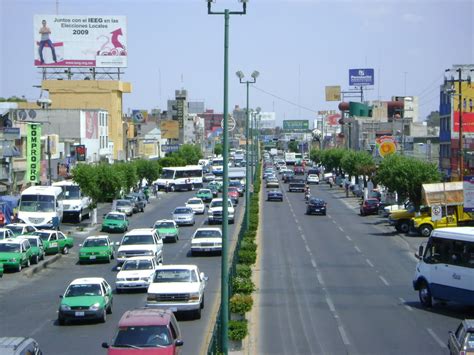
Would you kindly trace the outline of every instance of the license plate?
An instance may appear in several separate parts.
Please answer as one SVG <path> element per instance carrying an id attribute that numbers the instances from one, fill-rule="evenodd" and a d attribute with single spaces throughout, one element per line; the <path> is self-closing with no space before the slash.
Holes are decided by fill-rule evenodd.
<path id="1" fill-rule="evenodd" d="M 57 247 L 58 245 L 58 243 L 51 243 L 50 246 L 53 247 Z"/>
<path id="2" fill-rule="evenodd" d="M 204 251 L 206 252 L 210 252 L 210 248 L 205 248 Z"/>
<path id="3" fill-rule="evenodd" d="M 91 260 L 95 260 L 96 258 L 96 256 L 90 256 L 89 259 Z"/>
<path id="4" fill-rule="evenodd" d="M 85 315 L 85 313 L 83 312 L 75 312 L 75 316 L 77 317 L 81 317 Z"/>
<path id="5" fill-rule="evenodd" d="M 315 209 L 316 212 L 319 212 L 321 210 L 319 209 Z"/>

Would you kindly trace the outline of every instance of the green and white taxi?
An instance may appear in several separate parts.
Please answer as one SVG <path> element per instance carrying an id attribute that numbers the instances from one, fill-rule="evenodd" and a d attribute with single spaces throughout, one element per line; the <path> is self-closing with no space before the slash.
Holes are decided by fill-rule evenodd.
<path id="1" fill-rule="evenodd" d="M 29 268 L 32 256 L 32 252 L 30 244 L 28 240 L 21 238 L 11 238 L 11 239 L 0 240 L 0 261 L 5 269 L 11 269 L 15 270 L 19 272 L 25 266 Z"/>
<path id="2" fill-rule="evenodd" d="M 14 238 L 15 236 L 11 230 L 7 228 L 0 228 L 0 240 L 11 238 Z"/>
<path id="3" fill-rule="evenodd" d="M 100 235 L 98 236 L 90 236 L 85 239 L 84 243 L 79 245 L 80 246 L 79 255 L 79 263 L 91 262 L 100 261 L 105 261 L 110 263 L 111 259 L 114 259 L 114 252 L 115 252 L 113 244 L 108 236 L 104 235 Z"/>
<path id="4" fill-rule="evenodd" d="M 163 241 L 170 241 L 176 242 L 179 238 L 179 228 L 175 221 L 173 220 L 167 220 L 165 219 L 161 220 L 155 221 L 154 228 L 156 230 Z"/>
<path id="5" fill-rule="evenodd" d="M 117 212 L 110 212 L 104 216 L 101 229 L 102 232 L 126 232 L 129 226 L 129 222 L 127 217 L 125 213 Z"/>
<path id="6" fill-rule="evenodd" d="M 55 254 L 60 252 L 64 254 L 69 254 L 69 249 L 73 247 L 73 238 L 65 235 L 62 232 L 53 230 L 39 230 L 31 234 L 38 236 L 42 239 L 44 245 L 44 249 L 46 254 Z"/>
<path id="7" fill-rule="evenodd" d="M 214 197 L 212 191 L 209 189 L 199 189 L 195 196 L 198 198 L 199 198 L 204 202 L 210 202 L 213 198 Z"/>
<path id="8" fill-rule="evenodd" d="M 63 325 L 69 320 L 87 320 L 94 319 L 104 323 L 108 314 L 112 313 L 113 296 L 111 287 L 104 278 L 81 278 L 73 280 L 67 288 L 64 294 L 60 296 L 61 300 L 58 313 L 58 321 L 59 325 Z"/>
<path id="9" fill-rule="evenodd" d="M 0 277 L 2 277 L 4 272 L 4 270 L 3 263 L 0 263 Z"/>
<path id="10" fill-rule="evenodd" d="M 22 235 L 17 238 L 22 238 L 28 240 L 30 244 L 32 252 L 31 263 L 36 264 L 41 260 L 44 260 L 45 253 L 44 248 L 43 242 L 39 236 L 29 235 Z"/>
<path id="11" fill-rule="evenodd" d="M 23 223 L 10 223 L 12 224 L 5 225 L 4 228 L 6 228 L 10 230 L 14 235 L 15 236 L 30 234 L 31 234 L 36 231 L 37 231 L 37 228 L 32 225 L 27 224 Z"/>

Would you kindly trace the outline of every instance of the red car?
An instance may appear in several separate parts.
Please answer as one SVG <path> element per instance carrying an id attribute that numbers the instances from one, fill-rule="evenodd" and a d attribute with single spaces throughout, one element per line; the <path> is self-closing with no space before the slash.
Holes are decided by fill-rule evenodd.
<path id="1" fill-rule="evenodd" d="M 380 202 L 378 199 L 374 198 L 368 198 L 361 203 L 360 208 L 360 215 L 363 216 L 371 214 L 378 214 L 379 206 L 380 206 Z"/>
<path id="2" fill-rule="evenodd" d="M 237 187 L 228 187 L 228 198 L 231 199 L 231 200 L 234 205 L 237 204 L 238 204 L 240 194 Z"/>
<path id="3" fill-rule="evenodd" d="M 305 174 L 305 170 L 303 166 L 296 166 L 295 165 L 294 170 L 295 175 L 303 175 Z"/>
<path id="4" fill-rule="evenodd" d="M 179 327 L 175 317 L 171 310 L 167 310 L 147 308 L 126 311 L 118 323 L 118 330 L 112 344 L 103 343 L 102 347 L 108 349 L 107 355 L 136 355 L 140 354 L 175 355 L 180 353 L 180 348 L 183 344 Z"/>

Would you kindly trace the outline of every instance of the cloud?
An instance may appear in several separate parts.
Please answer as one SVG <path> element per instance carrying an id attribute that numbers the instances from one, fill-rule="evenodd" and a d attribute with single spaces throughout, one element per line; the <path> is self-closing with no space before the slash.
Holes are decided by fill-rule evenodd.
<path id="1" fill-rule="evenodd" d="M 422 16 L 412 13 L 406 13 L 402 15 L 402 20 L 407 23 L 414 24 L 418 24 L 422 23 L 424 18 Z"/>

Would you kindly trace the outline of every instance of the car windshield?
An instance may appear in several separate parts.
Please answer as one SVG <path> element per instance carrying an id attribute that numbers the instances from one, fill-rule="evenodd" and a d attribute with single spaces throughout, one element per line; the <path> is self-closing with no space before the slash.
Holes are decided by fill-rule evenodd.
<path id="1" fill-rule="evenodd" d="M 97 247 L 108 246 L 107 240 L 105 239 L 89 239 L 84 242 L 83 247 Z"/>
<path id="2" fill-rule="evenodd" d="M 70 285 L 67 291 L 66 292 L 65 297 L 70 297 L 91 296 L 101 296 L 101 289 L 99 284 L 73 284 L 75 285 Z"/>
<path id="3" fill-rule="evenodd" d="M 124 245 L 142 245 L 153 244 L 153 237 L 150 235 L 125 235 L 123 239 L 121 244 Z"/>
<path id="4" fill-rule="evenodd" d="M 125 216 L 116 214 L 108 214 L 107 216 L 106 214 L 106 219 L 111 220 L 125 220 Z"/>
<path id="5" fill-rule="evenodd" d="M 378 203 L 378 201 L 376 200 L 366 200 L 366 203 L 369 205 L 374 205 Z"/>
<path id="6" fill-rule="evenodd" d="M 26 238 L 28 239 L 31 246 L 34 247 L 38 247 L 38 240 L 35 238 Z"/>
<path id="7" fill-rule="evenodd" d="M 229 184 L 229 186 L 235 186 L 237 187 L 241 185 L 239 181 L 230 181 Z"/>
<path id="8" fill-rule="evenodd" d="M 22 195 L 20 203 L 20 211 L 25 212 L 55 212 L 55 197 L 51 195 Z"/>
<path id="9" fill-rule="evenodd" d="M 126 348 L 135 347 L 143 348 L 148 347 L 160 347 L 172 345 L 172 338 L 166 325 L 152 325 L 150 326 L 140 326 L 120 327 L 115 338 L 113 345 L 115 347 L 122 347 Z"/>
<path id="10" fill-rule="evenodd" d="M 187 208 L 177 208 L 174 210 L 174 214 L 188 214 L 193 213 Z"/>
<path id="11" fill-rule="evenodd" d="M 4 228 L 6 228 L 13 232 L 11 233 L 17 234 L 21 234 L 23 230 L 23 227 L 21 226 L 7 226 Z"/>
<path id="12" fill-rule="evenodd" d="M 194 236 L 195 239 L 200 238 L 220 238 L 222 237 L 220 231 L 214 230 L 197 230 Z"/>
<path id="13" fill-rule="evenodd" d="M 228 190 L 228 192 L 238 192 L 238 189 L 235 187 L 229 187 Z"/>
<path id="14" fill-rule="evenodd" d="M 175 228 L 175 226 L 173 222 L 157 222 L 154 227 L 155 229 L 168 228 Z"/>
<path id="15" fill-rule="evenodd" d="M 198 204 L 202 204 L 202 201 L 197 199 L 190 199 L 192 200 L 188 200 L 187 203 L 187 204 L 194 205 Z"/>
<path id="16" fill-rule="evenodd" d="M 130 201 L 126 200 L 119 200 L 117 201 L 116 202 L 116 206 L 129 206 L 131 205 Z"/>
<path id="17" fill-rule="evenodd" d="M 156 270 L 153 282 L 158 283 L 183 282 L 197 282 L 197 278 L 194 271 L 189 270 L 185 269 L 171 269 L 167 270 Z"/>
<path id="18" fill-rule="evenodd" d="M 201 189 L 203 190 L 199 190 L 198 193 L 199 194 L 210 194 L 211 192 L 211 190 L 207 189 Z"/>
<path id="19" fill-rule="evenodd" d="M 153 265 L 151 261 L 149 260 L 127 260 L 124 264 L 122 268 L 122 270 L 149 270 L 153 269 Z"/>
<path id="20" fill-rule="evenodd" d="M 163 170 L 161 177 L 161 179 L 173 179 L 174 175 L 174 171 L 172 170 Z"/>
<path id="21" fill-rule="evenodd" d="M 49 239 L 50 233 L 46 232 L 44 232 L 36 231 L 31 234 L 36 235 L 40 237 L 43 241 L 47 241 Z"/>
<path id="22" fill-rule="evenodd" d="M 16 253 L 20 252 L 20 245 L 16 243 L 3 243 L 1 244 L 0 245 L 0 252 Z"/>
<path id="23" fill-rule="evenodd" d="M 81 199 L 80 191 L 80 187 L 78 186 L 72 185 L 70 186 L 63 186 L 63 190 L 66 191 L 66 194 L 64 194 L 64 198 L 67 200 Z"/>
<path id="24" fill-rule="evenodd" d="M 210 208 L 222 207 L 223 205 L 223 204 L 222 200 L 218 200 L 220 201 L 215 201 L 211 202 L 211 204 Z M 228 205 L 229 207 L 233 205 L 232 204 L 229 200 Z"/>

